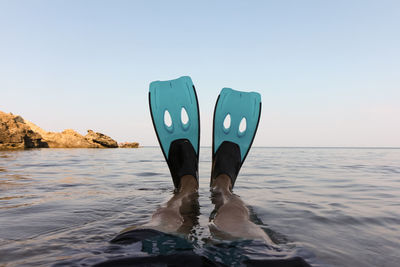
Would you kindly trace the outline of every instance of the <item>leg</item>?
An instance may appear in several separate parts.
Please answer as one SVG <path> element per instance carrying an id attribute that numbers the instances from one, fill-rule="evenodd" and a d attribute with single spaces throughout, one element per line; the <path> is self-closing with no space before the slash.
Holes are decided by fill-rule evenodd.
<path id="1" fill-rule="evenodd" d="M 230 176 L 223 174 L 214 179 L 212 186 L 212 195 L 213 203 L 215 204 L 216 214 L 213 221 L 214 225 L 210 227 L 211 232 L 218 237 L 227 238 L 227 237 L 234 238 L 257 239 L 265 240 L 268 244 L 273 244 L 273 243 L 266 233 L 257 225 L 250 221 L 249 211 L 241 199 L 230 191 L 232 187 Z"/>
<path id="2" fill-rule="evenodd" d="M 198 183 L 195 177 L 188 175 L 184 175 L 180 181 L 180 187 L 171 199 L 162 207 L 158 209 L 153 213 L 152 218 L 149 222 L 139 227 L 140 228 L 149 228 L 168 233 L 175 233 L 188 234 L 195 223 L 196 223 L 199 210 L 198 203 Z M 129 228 L 122 231 L 125 232 L 131 230 L 133 228 Z"/>

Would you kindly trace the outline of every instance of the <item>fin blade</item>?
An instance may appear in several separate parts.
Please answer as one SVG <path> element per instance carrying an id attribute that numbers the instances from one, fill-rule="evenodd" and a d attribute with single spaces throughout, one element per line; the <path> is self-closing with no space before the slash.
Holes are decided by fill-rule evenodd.
<path id="1" fill-rule="evenodd" d="M 261 114 L 261 95 L 256 92 L 243 92 L 234 90 L 230 88 L 223 88 L 220 94 L 219 99 L 216 104 L 214 119 L 214 128 L 213 153 L 215 153 L 223 141 L 229 141 L 238 144 L 240 148 L 242 161 L 244 161 L 246 155 L 251 146 L 257 130 L 260 116 Z M 240 122 L 244 117 L 246 120 L 246 128 L 243 135 L 239 135 L 239 130 Z M 231 123 L 228 130 L 224 130 L 223 122 L 228 113 L 231 118 Z"/>
<path id="2" fill-rule="evenodd" d="M 159 139 L 160 144 L 164 152 L 165 156 L 168 156 L 170 144 L 173 140 L 187 138 L 193 146 L 198 155 L 199 149 L 199 114 L 196 93 L 191 78 L 188 76 L 184 76 L 177 79 L 168 81 L 157 81 L 150 83 L 150 97 L 149 101 L 153 124 Z M 188 118 L 188 123 L 191 125 L 185 126 L 181 120 L 181 108 L 185 108 Z M 166 127 L 164 120 L 164 114 L 166 110 L 169 112 L 172 122 L 171 128 Z"/>

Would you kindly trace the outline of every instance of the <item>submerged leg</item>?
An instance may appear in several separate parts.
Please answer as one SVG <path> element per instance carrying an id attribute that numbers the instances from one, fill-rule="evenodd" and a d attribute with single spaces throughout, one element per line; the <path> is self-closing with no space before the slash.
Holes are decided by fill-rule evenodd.
<path id="1" fill-rule="evenodd" d="M 198 197 L 198 183 L 196 178 L 190 175 L 186 175 L 181 178 L 179 188 L 172 198 L 163 206 L 156 210 L 153 214 L 151 220 L 147 223 L 139 227 L 135 227 L 135 229 L 146 228 L 154 229 L 166 233 L 178 233 L 188 235 L 191 229 L 197 222 L 199 212 Z M 124 232 L 132 230 L 132 228 L 128 228 L 123 231 Z"/>
<path id="2" fill-rule="evenodd" d="M 231 191 L 232 186 L 230 177 L 224 174 L 222 174 L 213 180 L 211 187 L 212 195 L 212 199 L 215 206 L 216 213 L 210 228 L 212 234 L 219 238 L 225 239 L 228 238 L 233 239 L 237 238 L 254 239 L 260 239 L 265 241 L 269 244 L 274 244 L 267 234 L 257 225 L 250 221 L 250 216 L 249 211 L 244 202 L 238 196 L 233 194 Z"/>

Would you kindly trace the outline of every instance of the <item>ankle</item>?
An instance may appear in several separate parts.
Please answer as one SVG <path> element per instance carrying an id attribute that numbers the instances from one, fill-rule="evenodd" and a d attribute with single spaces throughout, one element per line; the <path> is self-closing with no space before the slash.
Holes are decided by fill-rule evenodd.
<path id="1" fill-rule="evenodd" d="M 212 187 L 212 191 L 224 193 L 230 193 L 232 189 L 232 185 L 231 180 L 229 176 L 225 174 L 221 174 L 215 178 L 211 186 Z"/>
<path id="2" fill-rule="evenodd" d="M 181 177 L 180 181 L 180 185 L 178 191 L 180 193 L 190 193 L 197 192 L 198 187 L 198 183 L 196 178 L 194 176 L 190 175 L 185 175 Z"/>

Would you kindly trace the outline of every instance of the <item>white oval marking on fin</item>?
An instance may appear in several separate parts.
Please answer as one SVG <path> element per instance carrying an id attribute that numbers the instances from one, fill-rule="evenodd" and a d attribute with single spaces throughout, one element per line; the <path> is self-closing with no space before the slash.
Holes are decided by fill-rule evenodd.
<path id="1" fill-rule="evenodd" d="M 171 127 L 172 125 L 172 120 L 169 112 L 167 111 L 169 110 L 165 110 L 164 115 L 164 123 L 167 127 Z"/>
<path id="2" fill-rule="evenodd" d="M 229 113 L 228 113 L 225 118 L 223 124 L 225 130 L 228 130 L 230 128 L 231 124 L 231 117 Z"/>
<path id="3" fill-rule="evenodd" d="M 181 113 L 181 121 L 183 125 L 184 125 L 188 124 L 189 120 L 189 117 L 185 108 L 183 107 L 182 106 Z"/>
<path id="4" fill-rule="evenodd" d="M 242 134 L 246 131 L 247 125 L 247 121 L 245 117 L 244 116 L 240 122 L 239 127 L 239 133 Z"/>

